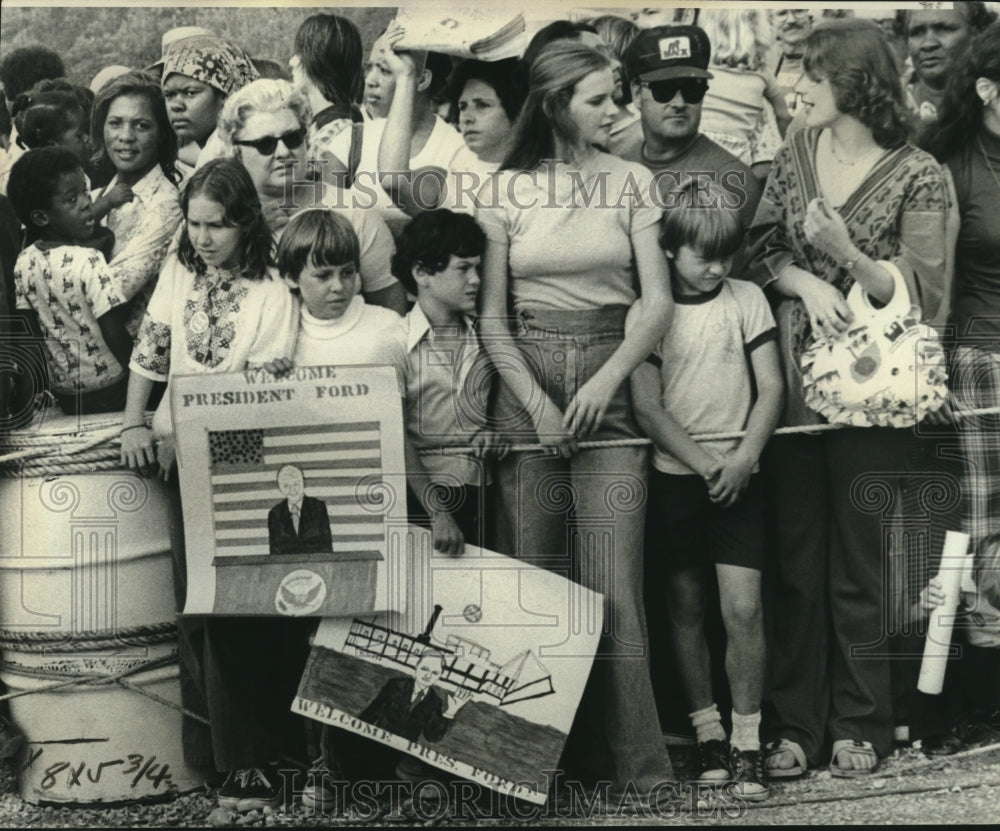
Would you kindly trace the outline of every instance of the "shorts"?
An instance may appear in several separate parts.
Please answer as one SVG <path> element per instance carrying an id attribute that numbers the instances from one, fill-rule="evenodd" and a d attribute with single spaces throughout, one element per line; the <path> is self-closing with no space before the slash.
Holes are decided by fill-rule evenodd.
<path id="1" fill-rule="evenodd" d="M 649 474 L 646 537 L 646 557 L 661 557 L 666 571 L 677 572 L 699 567 L 709 562 L 762 570 L 764 559 L 764 542 L 765 524 L 763 490 L 759 474 L 752 475 L 746 489 L 735 504 L 729 507 L 722 507 L 711 502 L 706 482 L 698 475 L 666 474 L 654 469 Z"/>

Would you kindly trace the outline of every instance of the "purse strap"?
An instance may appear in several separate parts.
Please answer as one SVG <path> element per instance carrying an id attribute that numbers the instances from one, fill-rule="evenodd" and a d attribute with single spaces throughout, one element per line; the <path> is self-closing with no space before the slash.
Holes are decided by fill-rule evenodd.
<path id="1" fill-rule="evenodd" d="M 857 281 L 850 289 L 846 301 L 854 316 L 855 323 L 880 320 L 889 321 L 908 315 L 913 305 L 905 279 L 900 269 L 892 261 L 880 260 L 875 263 L 882 267 L 891 275 L 894 285 L 893 295 L 889 302 L 881 307 L 874 304 L 871 296 Z"/>

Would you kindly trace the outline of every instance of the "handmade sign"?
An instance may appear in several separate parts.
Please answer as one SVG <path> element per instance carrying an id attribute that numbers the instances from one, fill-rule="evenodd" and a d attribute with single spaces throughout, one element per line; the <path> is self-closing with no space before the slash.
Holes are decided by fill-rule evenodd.
<path id="1" fill-rule="evenodd" d="M 405 612 L 322 620 L 292 710 L 397 749 L 456 776 L 473 780 L 504 793 L 540 804 L 546 800 L 546 781 L 541 772 L 556 768 L 589 673 L 602 627 L 603 597 L 556 574 L 484 549 L 468 546 L 463 557 L 455 558 L 433 553 L 428 531 L 391 529 L 392 549 L 405 550 L 409 583 Z"/>
<path id="2" fill-rule="evenodd" d="M 428 50 L 469 58 L 493 61 L 511 57 L 519 57 L 527 45 L 525 13 L 498 8 L 444 6 L 430 9 L 422 5 L 398 8 L 395 21 L 406 30 L 399 43 L 400 48 Z"/>
<path id="3" fill-rule="evenodd" d="M 389 608 L 386 530 L 390 521 L 405 522 L 406 505 L 401 403 L 395 371 L 390 367 L 346 366 L 299 367 L 281 381 L 263 371 L 177 377 L 171 401 L 177 440 L 177 456 L 184 514 L 188 583 L 185 613 L 239 615 L 347 615 Z"/>

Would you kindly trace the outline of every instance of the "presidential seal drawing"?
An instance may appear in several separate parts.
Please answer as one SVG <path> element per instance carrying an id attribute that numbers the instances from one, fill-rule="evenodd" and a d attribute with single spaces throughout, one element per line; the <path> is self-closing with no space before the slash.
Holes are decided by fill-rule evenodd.
<path id="1" fill-rule="evenodd" d="M 312 614 L 324 603 L 327 593 L 326 581 L 315 571 L 304 569 L 299 569 L 289 573 L 282 579 L 275 597 L 275 607 L 280 614 L 292 616 L 304 616 Z"/>

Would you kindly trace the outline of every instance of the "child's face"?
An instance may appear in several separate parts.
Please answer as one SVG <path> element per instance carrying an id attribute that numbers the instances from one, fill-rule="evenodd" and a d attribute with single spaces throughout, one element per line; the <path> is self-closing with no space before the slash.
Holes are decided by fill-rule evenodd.
<path id="1" fill-rule="evenodd" d="M 480 257 L 460 257 L 452 255 L 446 268 L 434 274 L 426 274 L 418 269 L 416 277 L 418 284 L 420 297 L 431 299 L 445 311 L 464 314 L 473 314 L 476 310 L 476 302 L 480 285 Z"/>
<path id="2" fill-rule="evenodd" d="M 696 249 L 686 244 L 681 246 L 676 253 L 665 252 L 674 262 L 675 287 L 681 295 L 696 295 L 713 291 L 730 272 L 733 260 L 732 256 L 720 259 L 707 259 Z"/>
<path id="3" fill-rule="evenodd" d="M 188 235 L 196 252 L 207 265 L 219 268 L 233 268 L 239 265 L 240 254 L 241 228 L 226 225 L 226 209 L 219 203 L 200 193 L 192 196 L 189 201 L 186 220 Z"/>
<path id="4" fill-rule="evenodd" d="M 297 282 L 286 276 L 285 281 L 291 288 L 298 288 L 303 302 L 308 310 L 314 317 L 324 320 L 334 320 L 340 318 L 346 311 L 357 290 L 358 278 L 358 268 L 356 263 L 352 262 L 337 266 L 317 265 L 310 260 L 299 275 Z"/>
<path id="5" fill-rule="evenodd" d="M 77 170 L 60 175 L 58 186 L 47 209 L 41 212 L 47 219 L 45 226 L 52 237 L 71 240 L 86 240 L 92 235 L 95 223 L 93 215 L 93 205 L 87 188 L 83 170 Z"/>
<path id="6" fill-rule="evenodd" d="M 69 118 L 70 125 L 58 139 L 57 144 L 71 151 L 82 162 L 86 162 L 92 151 L 89 134 L 81 113 Z"/>

